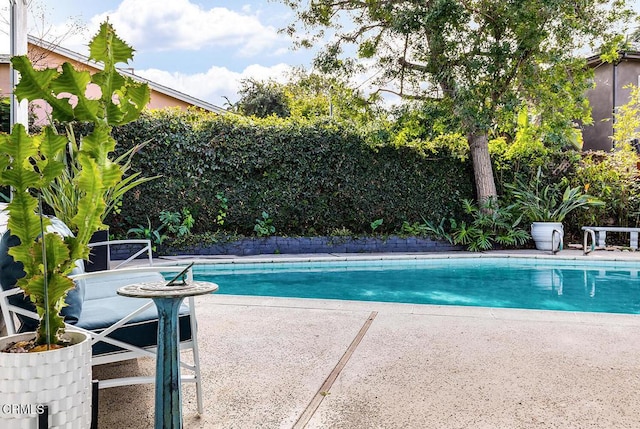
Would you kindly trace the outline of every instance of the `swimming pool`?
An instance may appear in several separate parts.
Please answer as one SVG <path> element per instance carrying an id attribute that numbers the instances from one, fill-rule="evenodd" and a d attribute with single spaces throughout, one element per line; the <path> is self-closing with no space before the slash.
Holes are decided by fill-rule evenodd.
<path id="1" fill-rule="evenodd" d="M 221 294 L 330 299 L 406 303 L 574 311 L 640 314 L 640 263 L 598 261 L 596 267 L 593 261 L 554 260 L 518 258 L 463 258 L 458 259 L 379 260 L 365 261 L 220 264 L 195 265 L 194 274 L 195 279 L 212 281 L 219 284 Z"/>

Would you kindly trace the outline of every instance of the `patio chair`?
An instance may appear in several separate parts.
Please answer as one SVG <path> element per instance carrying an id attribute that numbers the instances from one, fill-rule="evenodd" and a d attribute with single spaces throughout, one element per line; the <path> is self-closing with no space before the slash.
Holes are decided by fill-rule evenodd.
<path id="1" fill-rule="evenodd" d="M 146 356 L 156 358 L 158 318 L 155 304 L 149 299 L 130 298 L 118 295 L 117 289 L 130 284 L 165 280 L 164 275 L 179 273 L 184 270 L 185 266 L 149 266 L 90 272 L 84 272 L 84 266 L 81 260 L 72 276 L 77 286 L 68 294 L 63 314 L 68 328 L 89 333 L 92 339 L 92 366 L 120 362 Z M 7 333 L 27 332 L 35 329 L 38 317 L 31 302 L 25 297 L 21 289 L 15 287 L 15 279 L 21 275 L 22 268 L 6 253 L 12 236 L 5 232 L 0 240 L 0 283 L 2 287 L 0 294 L 0 309 Z M 203 413 L 202 391 L 197 340 L 197 329 L 194 298 L 187 298 L 180 309 L 178 329 L 181 350 L 191 350 L 191 359 L 184 360 L 181 353 L 181 381 L 196 383 L 197 407 L 199 413 Z M 99 380 L 99 389 L 135 384 L 155 383 L 155 377 L 136 376 L 103 380 Z M 187 279 L 191 279 L 193 274 L 189 271 Z"/>
<path id="2" fill-rule="evenodd" d="M 152 245 L 150 240 L 146 239 L 111 240 L 107 238 L 107 240 L 89 243 L 91 252 L 99 252 L 104 254 L 104 264 L 99 264 L 101 269 L 94 269 L 89 261 L 85 261 L 85 270 L 89 272 L 113 269 L 119 269 L 144 256 L 149 267 L 153 265 L 152 252 Z M 112 248 L 118 246 L 137 246 L 138 248 L 132 252 L 125 260 L 118 261 L 116 266 L 111 259 Z"/>

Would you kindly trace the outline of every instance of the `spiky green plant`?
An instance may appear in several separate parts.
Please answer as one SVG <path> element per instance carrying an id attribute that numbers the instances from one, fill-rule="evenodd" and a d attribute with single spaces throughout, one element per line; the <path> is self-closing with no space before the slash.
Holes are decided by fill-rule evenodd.
<path id="1" fill-rule="evenodd" d="M 519 210 L 530 222 L 562 222 L 569 213 L 579 208 L 587 208 L 591 206 L 604 206 L 604 202 L 586 193 L 588 186 L 583 187 L 570 187 L 564 180 L 560 183 L 556 183 L 544 185 L 543 181 L 544 175 L 539 167 L 536 174 L 528 183 L 518 178 L 515 184 L 505 184 L 506 188 L 510 191 L 515 201 L 510 207 Z"/>
<path id="2" fill-rule="evenodd" d="M 75 214 L 78 203 L 81 196 L 81 190 L 76 186 L 75 179 L 81 170 L 78 157 L 79 147 L 74 130 L 71 124 L 67 124 L 64 129 L 68 139 L 66 152 L 60 152 L 60 159 L 65 165 L 63 172 L 57 176 L 50 186 L 42 189 L 43 201 L 52 209 L 55 216 L 66 224 L 70 224 L 71 220 Z M 144 177 L 141 172 L 125 175 L 131 168 L 133 156 L 146 145 L 149 141 L 134 145 L 134 146 L 113 160 L 123 174 L 122 178 L 115 186 L 107 188 L 104 196 L 106 207 L 102 215 L 103 222 L 109 213 L 118 211 L 121 205 L 124 194 L 138 185 L 155 179 L 161 176 Z"/>
<path id="3" fill-rule="evenodd" d="M 479 206 L 474 205 L 470 200 L 463 200 L 463 207 L 465 212 L 473 217 L 473 221 L 469 224 L 462 222 L 454 228 L 453 237 L 454 244 L 466 245 L 469 251 L 483 251 L 492 249 L 495 243 L 506 246 L 516 246 L 524 244 L 531 236 L 521 227 L 522 215 L 516 216 L 510 208 L 501 206 L 496 199 L 489 198 Z"/>
<path id="4" fill-rule="evenodd" d="M 77 170 L 73 174 L 72 183 L 77 189 L 78 200 L 67 222 L 75 237 L 64 237 L 42 230 L 51 222 L 40 215 L 38 200 L 46 192 L 56 192 L 55 183 L 67 172 L 64 161 L 71 135 L 58 135 L 53 126 L 46 126 L 40 134 L 28 135 L 22 125 L 14 126 L 11 135 L 0 135 L 0 186 L 12 186 L 14 199 L 8 204 L 9 219 L 8 226 L 12 234 L 19 238 L 20 244 L 9 249 L 9 254 L 23 264 L 26 275 L 17 282 L 33 302 L 41 319 L 36 338 L 36 344 L 56 344 L 64 330 L 64 322 L 60 314 L 67 292 L 75 285 L 69 277 L 77 259 L 86 259 L 89 253 L 88 242 L 94 232 L 103 228 L 102 219 L 106 208 L 105 195 L 121 184 L 122 172 L 120 165 L 111 158 L 116 142 L 111 136 L 112 127 L 134 121 L 149 101 L 149 90 L 147 86 L 119 74 L 116 69 L 117 63 L 129 63 L 134 50 L 117 36 L 109 22 L 102 24 L 99 31 L 89 44 L 91 59 L 103 64 L 103 70 L 92 75 L 87 71 L 76 71 L 70 63 L 63 64 L 60 70 L 51 68 L 36 70 L 26 56 L 13 57 L 11 62 L 22 78 L 14 91 L 19 100 L 44 100 L 52 107 L 52 119 L 64 123 L 76 121 L 93 123 L 93 131 L 82 140 L 75 157 Z M 100 98 L 89 98 L 86 94 L 88 85 L 97 85 L 100 89 Z"/>

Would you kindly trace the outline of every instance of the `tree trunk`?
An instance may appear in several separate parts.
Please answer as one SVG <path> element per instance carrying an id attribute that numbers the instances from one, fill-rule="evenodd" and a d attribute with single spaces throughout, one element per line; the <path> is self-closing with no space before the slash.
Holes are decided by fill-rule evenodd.
<path id="1" fill-rule="evenodd" d="M 468 140 L 470 147 L 470 152 L 472 160 L 478 202 L 480 203 L 492 197 L 496 197 L 497 193 L 493 173 L 491 161 L 488 148 L 488 135 L 485 133 L 475 133 L 468 136 Z"/>

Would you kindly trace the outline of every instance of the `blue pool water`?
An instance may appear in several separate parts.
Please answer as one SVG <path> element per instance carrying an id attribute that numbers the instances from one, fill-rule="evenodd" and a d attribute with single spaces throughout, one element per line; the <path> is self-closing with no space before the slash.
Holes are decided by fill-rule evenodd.
<path id="1" fill-rule="evenodd" d="M 636 314 L 640 313 L 640 263 L 598 262 L 596 267 L 592 261 L 542 260 L 519 258 L 465 258 L 456 259 L 392 260 L 300 263 L 218 264 L 196 265 L 193 272 L 196 279 L 212 281 L 218 284 L 220 294 L 329 299 L 448 305 L 452 305 Z"/>

